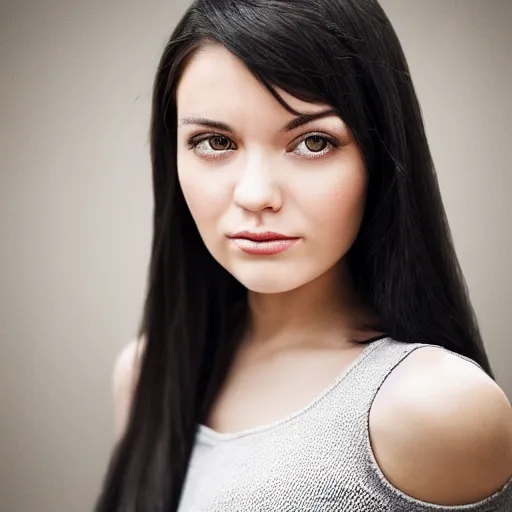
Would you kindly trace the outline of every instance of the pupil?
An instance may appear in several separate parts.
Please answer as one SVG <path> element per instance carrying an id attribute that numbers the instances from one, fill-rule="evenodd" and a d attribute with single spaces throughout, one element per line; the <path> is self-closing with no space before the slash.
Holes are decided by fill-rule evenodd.
<path id="1" fill-rule="evenodd" d="M 212 141 L 214 149 L 224 150 L 228 148 L 225 146 L 229 146 L 229 142 L 227 138 L 225 137 L 218 136 L 213 138 Z"/>
<path id="2" fill-rule="evenodd" d="M 314 152 L 318 152 L 322 151 L 325 147 L 326 141 L 321 138 L 322 137 L 316 136 L 312 136 L 307 139 L 306 142 L 308 149 Z"/>

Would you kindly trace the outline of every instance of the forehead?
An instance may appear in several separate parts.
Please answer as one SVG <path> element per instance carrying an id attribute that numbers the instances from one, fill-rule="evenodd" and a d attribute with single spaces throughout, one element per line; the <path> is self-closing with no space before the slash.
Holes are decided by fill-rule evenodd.
<path id="1" fill-rule="evenodd" d="M 188 64 L 184 71 L 177 88 L 177 107 L 180 115 L 213 115 L 239 114 L 243 111 L 274 112 L 288 117 L 292 116 L 274 97 L 267 88 L 260 83 L 243 62 L 221 45 L 217 44 L 211 44 L 201 49 Z M 289 106 L 302 113 L 315 113 L 326 109 L 327 105 L 310 103 L 300 100 L 280 89 L 276 89 Z"/>

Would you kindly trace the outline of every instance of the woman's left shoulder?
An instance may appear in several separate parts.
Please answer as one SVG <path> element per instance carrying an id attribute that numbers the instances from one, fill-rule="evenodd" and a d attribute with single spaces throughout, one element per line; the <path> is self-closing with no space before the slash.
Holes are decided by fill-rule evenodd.
<path id="1" fill-rule="evenodd" d="M 410 353 L 390 374 L 376 396 L 370 414 L 370 432 L 373 450 L 378 463 L 386 477 L 402 491 L 420 500 L 448 505 L 459 505 L 484 499 L 502 487 L 512 477 L 512 408 L 503 390 L 481 369 L 471 362 L 449 351 L 436 347 L 425 346 Z"/>

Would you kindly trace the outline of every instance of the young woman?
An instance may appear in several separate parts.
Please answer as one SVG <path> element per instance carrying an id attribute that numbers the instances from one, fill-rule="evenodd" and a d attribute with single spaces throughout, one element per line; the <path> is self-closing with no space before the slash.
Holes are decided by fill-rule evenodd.
<path id="1" fill-rule="evenodd" d="M 147 298 L 139 344 L 129 345 L 117 359 L 114 376 L 118 440 L 96 508 L 96 512 L 372 511 L 504 511 L 512 509 L 512 415 L 509 401 L 495 383 L 455 256 L 418 104 L 400 43 L 377 0 L 197 0 L 183 17 L 165 49 L 155 81 L 151 138 L 154 191 L 154 235 Z"/>

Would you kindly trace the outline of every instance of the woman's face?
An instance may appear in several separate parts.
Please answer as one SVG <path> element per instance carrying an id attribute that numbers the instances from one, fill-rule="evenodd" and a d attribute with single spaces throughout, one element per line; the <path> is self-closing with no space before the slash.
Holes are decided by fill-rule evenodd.
<path id="1" fill-rule="evenodd" d="M 177 164 L 179 181 L 186 201 L 204 243 L 214 258 L 244 286 L 253 292 L 276 293 L 289 291 L 316 279 L 334 267 L 347 254 L 357 235 L 364 211 L 366 191 L 366 175 L 362 155 L 348 128 L 334 112 L 304 124 L 286 110 L 237 58 L 221 46 L 212 45 L 199 52 L 186 68 L 177 90 L 178 144 Z M 312 116 L 332 109 L 327 105 L 307 103 L 278 90 L 286 102 L 295 110 Z"/>

